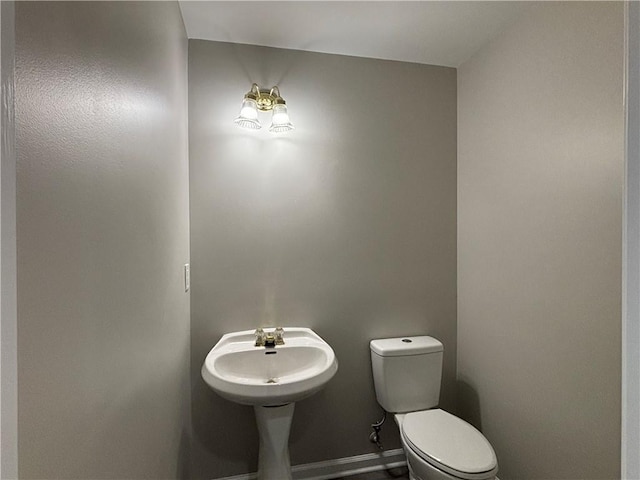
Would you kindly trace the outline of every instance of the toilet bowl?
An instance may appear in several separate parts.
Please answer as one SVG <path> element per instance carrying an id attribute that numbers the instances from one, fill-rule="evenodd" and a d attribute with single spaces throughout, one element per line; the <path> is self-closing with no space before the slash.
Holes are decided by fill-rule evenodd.
<path id="1" fill-rule="evenodd" d="M 496 455 L 490 443 L 477 429 L 458 417 L 438 408 L 443 359 L 443 345 L 436 338 L 426 336 L 372 340 L 370 344 L 372 366 L 376 396 L 379 404 L 388 412 L 392 413 L 400 431 L 402 443 L 407 459 L 411 480 L 495 480 L 498 469 Z"/>
<path id="2" fill-rule="evenodd" d="M 398 414 L 394 416 L 400 430 L 402 445 L 406 455 L 412 480 L 494 480 L 498 469 L 494 450 L 484 436 L 472 426 L 461 419 L 441 409 L 434 409 L 404 414 Z"/>

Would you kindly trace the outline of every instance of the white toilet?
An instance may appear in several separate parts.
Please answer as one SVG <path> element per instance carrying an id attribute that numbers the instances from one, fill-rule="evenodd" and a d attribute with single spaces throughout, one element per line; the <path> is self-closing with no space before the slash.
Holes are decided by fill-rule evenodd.
<path id="1" fill-rule="evenodd" d="M 479 431 L 462 419 L 436 408 L 439 402 L 443 357 L 443 344 L 436 339 L 428 336 L 408 337 L 372 340 L 370 344 L 372 367 L 377 401 L 387 412 L 392 413 L 399 427 L 403 446 L 407 458 L 411 480 L 495 480 L 498 469 L 496 455 L 491 445 Z"/>

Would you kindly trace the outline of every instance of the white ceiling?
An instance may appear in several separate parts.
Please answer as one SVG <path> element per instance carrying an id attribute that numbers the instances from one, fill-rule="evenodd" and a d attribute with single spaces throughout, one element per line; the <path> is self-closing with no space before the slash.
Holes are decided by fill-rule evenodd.
<path id="1" fill-rule="evenodd" d="M 384 1 L 278 1 L 181 1 L 180 5 L 188 37 L 192 38 L 366 57 L 457 67 L 472 56 L 474 52 L 504 29 L 530 6 L 531 2 L 517 1 Z"/>

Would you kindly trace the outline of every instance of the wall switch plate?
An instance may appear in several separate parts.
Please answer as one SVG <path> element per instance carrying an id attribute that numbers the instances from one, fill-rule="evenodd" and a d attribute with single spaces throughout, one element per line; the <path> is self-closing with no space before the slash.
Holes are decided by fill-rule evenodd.
<path id="1" fill-rule="evenodd" d="M 184 264 L 184 274 L 185 292 L 188 292 L 190 288 L 190 264 Z"/>

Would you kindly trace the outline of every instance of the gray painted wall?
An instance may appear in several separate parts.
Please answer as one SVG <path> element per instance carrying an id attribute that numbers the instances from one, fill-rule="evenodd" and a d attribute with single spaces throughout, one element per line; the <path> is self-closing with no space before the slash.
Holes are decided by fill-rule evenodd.
<path id="1" fill-rule="evenodd" d="M 177 3 L 85 2 L 16 3 L 17 192 L 19 367 L 19 470 L 20 478 L 153 478 L 180 477 L 189 400 L 189 295 L 184 292 L 182 265 L 189 260 L 188 230 L 187 43 Z"/>
<path id="2" fill-rule="evenodd" d="M 373 390 L 368 344 L 370 339 L 402 335 L 431 334 L 443 340 L 446 351 L 442 406 L 453 408 L 456 364 L 456 71 L 450 68 L 193 40 L 189 41 L 189 102 L 192 283 L 192 383 L 195 478 L 207 479 L 256 470 L 257 436 L 252 409 L 219 398 L 203 383 L 199 372 L 206 354 L 225 332 L 275 325 L 311 327 L 334 347 L 340 363 L 339 372 L 324 391 L 297 404 L 291 435 L 291 463 L 298 464 L 376 451 L 368 439 L 370 424 L 381 416 Z M 260 132 L 247 132 L 233 125 L 242 99 L 253 81 L 267 88 L 278 83 L 297 129 L 288 135 L 274 136 L 267 131 L 269 120 Z M 382 431 L 387 448 L 400 447 L 395 425 L 391 420 Z"/>
<path id="3" fill-rule="evenodd" d="M 538 6 L 459 69 L 458 74 L 458 372 L 462 413 L 481 427 L 498 452 L 502 479 L 620 478 L 621 236 L 623 168 L 623 104 L 622 99 L 623 3 L 550 3 Z"/>
<path id="4" fill-rule="evenodd" d="M 622 409 L 621 474 L 624 479 L 640 478 L 640 398 L 640 3 L 630 2 L 625 5 L 625 64 L 627 77 L 625 82 L 626 114 L 625 128 L 626 132 L 625 194 L 623 238 L 622 352 Z"/>
<path id="5" fill-rule="evenodd" d="M 17 369 L 17 323 L 16 260 L 16 162 L 15 139 L 15 92 L 14 88 L 15 8 L 13 0 L 0 3 L 0 81 L 2 92 L 2 104 L 0 108 L 0 148 L 1 162 L 0 171 L 1 187 L 0 266 L 1 290 L 0 318 L 0 479 L 17 479 L 18 468 L 17 447 L 18 440 Z"/>

